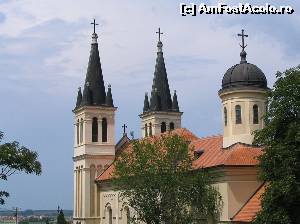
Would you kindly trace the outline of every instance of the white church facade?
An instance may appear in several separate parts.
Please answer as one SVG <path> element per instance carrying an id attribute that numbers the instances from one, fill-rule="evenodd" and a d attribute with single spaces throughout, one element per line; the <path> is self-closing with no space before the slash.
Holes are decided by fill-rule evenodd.
<path id="1" fill-rule="evenodd" d="M 143 112 L 139 115 L 141 119 L 141 132 L 143 137 L 150 137 L 154 135 L 160 135 L 165 132 L 172 131 L 188 139 L 194 147 L 197 158 L 194 162 L 195 169 L 208 169 L 219 174 L 215 185 L 222 197 L 223 205 L 219 223 L 250 223 L 260 208 L 259 197 L 263 191 L 265 185 L 258 180 L 257 156 L 262 155 L 262 150 L 252 144 L 253 138 L 253 131 L 263 128 L 264 124 L 262 119 L 265 113 L 268 88 L 266 78 L 263 72 L 256 66 L 247 62 L 244 41 L 245 34 L 242 29 L 242 50 L 240 54 L 241 61 L 227 70 L 222 81 L 222 88 L 218 91 L 222 104 L 222 109 L 221 113 L 223 126 L 223 135 L 204 137 L 199 138 L 187 129 L 182 127 L 181 118 L 183 113 L 179 108 L 176 91 L 171 95 L 162 49 L 163 45 L 159 38 L 157 46 L 157 57 L 151 94 L 145 94 Z M 104 84 L 97 41 L 98 35 L 94 32 L 92 36 L 91 48 L 85 83 L 82 92 L 79 87 L 76 105 L 74 112 L 74 184 L 74 207 L 73 224 L 127 224 L 129 219 L 135 212 L 120 198 L 119 192 L 115 190 L 110 181 L 114 170 L 113 162 L 118 151 L 126 149 L 130 144 L 130 140 L 125 133 L 116 144 L 115 139 L 115 114 L 117 110 L 114 104 L 110 85 L 106 90 Z"/>

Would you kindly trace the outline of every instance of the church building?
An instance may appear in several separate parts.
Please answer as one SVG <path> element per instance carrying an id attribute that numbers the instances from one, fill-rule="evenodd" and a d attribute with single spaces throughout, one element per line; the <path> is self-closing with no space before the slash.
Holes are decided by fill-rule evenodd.
<path id="1" fill-rule="evenodd" d="M 260 196 L 264 191 L 264 184 L 258 180 L 258 162 L 257 157 L 262 154 L 262 149 L 252 144 L 254 131 L 264 127 L 263 117 L 266 111 L 267 92 L 269 91 L 264 73 L 255 65 L 247 62 L 244 39 L 248 35 L 244 35 L 244 30 L 238 35 L 242 37 L 242 50 L 240 54 L 240 62 L 228 69 L 225 73 L 218 94 L 221 100 L 222 106 L 220 113 L 223 129 L 223 135 L 203 137 L 198 137 L 186 128 L 182 127 L 181 117 L 183 113 L 180 109 L 175 90 L 171 95 L 163 52 L 163 46 L 160 36 L 161 32 L 159 28 L 159 40 L 157 44 L 157 55 L 151 94 L 146 93 L 142 112 L 139 116 L 141 120 L 140 124 L 142 137 L 158 136 L 165 132 L 171 131 L 188 139 L 195 150 L 196 159 L 193 164 L 194 169 L 206 169 L 219 174 L 214 186 L 218 189 L 222 197 L 223 205 L 220 217 L 219 223 L 251 223 L 260 208 Z M 98 49 L 97 35 L 94 28 L 92 36 L 90 56 L 83 91 L 79 87 L 76 105 L 73 111 L 74 115 L 74 207 L 73 224 L 127 224 L 129 217 L 132 217 L 135 213 L 120 196 L 118 191 L 115 191 L 111 183 L 112 174 L 114 170 L 114 160 L 117 152 L 127 149 L 130 145 L 130 140 L 125 133 L 116 144 L 115 139 L 115 113 L 117 109 L 114 104 L 111 85 L 105 88 Z"/>

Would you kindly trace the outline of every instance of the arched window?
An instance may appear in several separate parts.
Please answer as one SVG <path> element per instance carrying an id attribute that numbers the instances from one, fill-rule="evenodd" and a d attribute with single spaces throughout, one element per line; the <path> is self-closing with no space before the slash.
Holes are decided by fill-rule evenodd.
<path id="1" fill-rule="evenodd" d="M 123 223 L 129 224 L 130 222 L 130 211 L 128 207 L 126 207 L 128 206 L 124 207 L 124 214 L 125 212 L 124 217 L 125 219 Z"/>
<path id="2" fill-rule="evenodd" d="M 227 125 L 227 109 L 228 108 L 224 107 L 224 123 L 226 127 Z"/>
<path id="3" fill-rule="evenodd" d="M 166 131 L 166 124 L 167 123 L 163 122 L 161 124 L 161 133 L 167 132 Z"/>
<path id="4" fill-rule="evenodd" d="M 98 142 L 98 120 L 95 116 L 92 121 L 92 142 Z"/>
<path id="5" fill-rule="evenodd" d="M 152 136 L 152 123 L 150 121 L 149 126 L 149 136 Z"/>
<path id="6" fill-rule="evenodd" d="M 111 224 L 112 224 L 112 211 L 111 207 L 108 207 L 108 223 Z"/>
<path id="7" fill-rule="evenodd" d="M 80 143 L 84 142 L 83 141 L 83 120 L 81 117 L 80 128 Z"/>
<path id="8" fill-rule="evenodd" d="M 149 125 L 145 124 L 145 137 L 148 137 L 148 126 Z"/>
<path id="9" fill-rule="evenodd" d="M 78 118 L 76 125 L 76 136 L 77 146 L 79 143 L 79 120 Z"/>
<path id="10" fill-rule="evenodd" d="M 175 128 L 175 126 L 173 122 L 170 122 L 169 126 L 170 124 L 170 130 L 174 130 Z"/>
<path id="11" fill-rule="evenodd" d="M 258 105 L 254 104 L 256 105 L 253 105 L 253 124 L 258 124 L 259 123 L 258 116 Z"/>
<path id="12" fill-rule="evenodd" d="M 102 142 L 107 142 L 107 120 L 108 119 L 104 118 L 102 120 Z"/>
<path id="13" fill-rule="evenodd" d="M 236 120 L 236 124 L 241 124 L 242 123 L 241 116 L 241 106 L 240 105 L 236 105 L 235 108 Z"/>

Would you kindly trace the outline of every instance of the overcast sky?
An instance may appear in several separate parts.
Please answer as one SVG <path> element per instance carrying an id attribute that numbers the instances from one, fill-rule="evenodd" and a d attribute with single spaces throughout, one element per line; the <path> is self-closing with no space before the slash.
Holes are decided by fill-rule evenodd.
<path id="1" fill-rule="evenodd" d="M 179 7 L 180 1 L 170 0 L 132 1 L 126 0 L 119 1 L 115 0 L 106 1 L 92 0 L 79 1 L 69 0 L 0 0 L 0 94 L 1 98 L 0 123 L 0 130 L 5 132 L 5 141 L 16 140 L 39 153 L 39 158 L 43 166 L 43 174 L 37 177 L 29 175 L 19 174 L 12 176 L 8 182 L 1 181 L 0 190 L 8 190 L 11 194 L 4 207 L 18 206 L 23 209 L 56 209 L 58 204 L 65 209 L 73 209 L 73 167 L 72 163 L 73 147 L 73 118 L 72 109 L 74 108 L 78 86 L 83 86 L 89 56 L 92 28 L 90 23 L 94 17 L 100 25 L 97 27 L 101 60 L 105 84 L 111 84 L 114 102 L 118 108 L 116 116 L 116 141 L 121 135 L 123 122 L 127 124 L 129 131 L 134 131 L 136 137 L 140 136 L 140 121 L 138 115 L 142 112 L 144 93 L 151 90 L 156 54 L 157 28 L 161 26 L 164 55 L 171 91 L 177 90 L 180 109 L 184 112 L 182 125 L 200 137 L 222 133 L 220 103 L 217 93 L 221 86 L 222 77 L 228 68 L 239 62 L 240 40 L 237 35 L 243 27 L 249 36 L 246 40 L 247 45 L 248 62 L 256 64 L 267 76 L 269 88 L 274 84 L 276 71 L 281 71 L 300 64 L 300 3 L 296 1 L 267 1 L 277 6 L 290 4 L 295 10 L 294 15 L 202 15 L 181 17 Z M 265 4 L 265 1 L 251 1 L 251 3 Z M 239 1 L 222 1 L 232 5 Z"/>

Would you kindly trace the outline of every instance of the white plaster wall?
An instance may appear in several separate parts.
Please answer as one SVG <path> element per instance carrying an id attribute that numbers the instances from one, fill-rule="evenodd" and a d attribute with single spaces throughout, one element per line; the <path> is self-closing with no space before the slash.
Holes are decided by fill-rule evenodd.
<path id="1" fill-rule="evenodd" d="M 253 140 L 253 131 L 264 128 L 263 116 L 264 117 L 266 110 L 266 101 L 267 97 L 266 94 L 266 90 L 235 90 L 219 94 L 222 100 L 222 113 L 223 135 L 223 147 L 225 148 L 235 143 L 239 142 L 248 144 L 252 144 Z M 235 106 L 240 104 L 241 108 L 241 114 L 242 124 L 236 124 L 235 120 L 236 116 L 235 111 Z M 253 106 L 254 104 L 258 105 L 259 111 L 258 109 L 259 123 L 257 124 L 253 124 Z M 227 109 L 227 125 L 225 126 L 224 114 L 224 110 L 225 106 Z"/>

